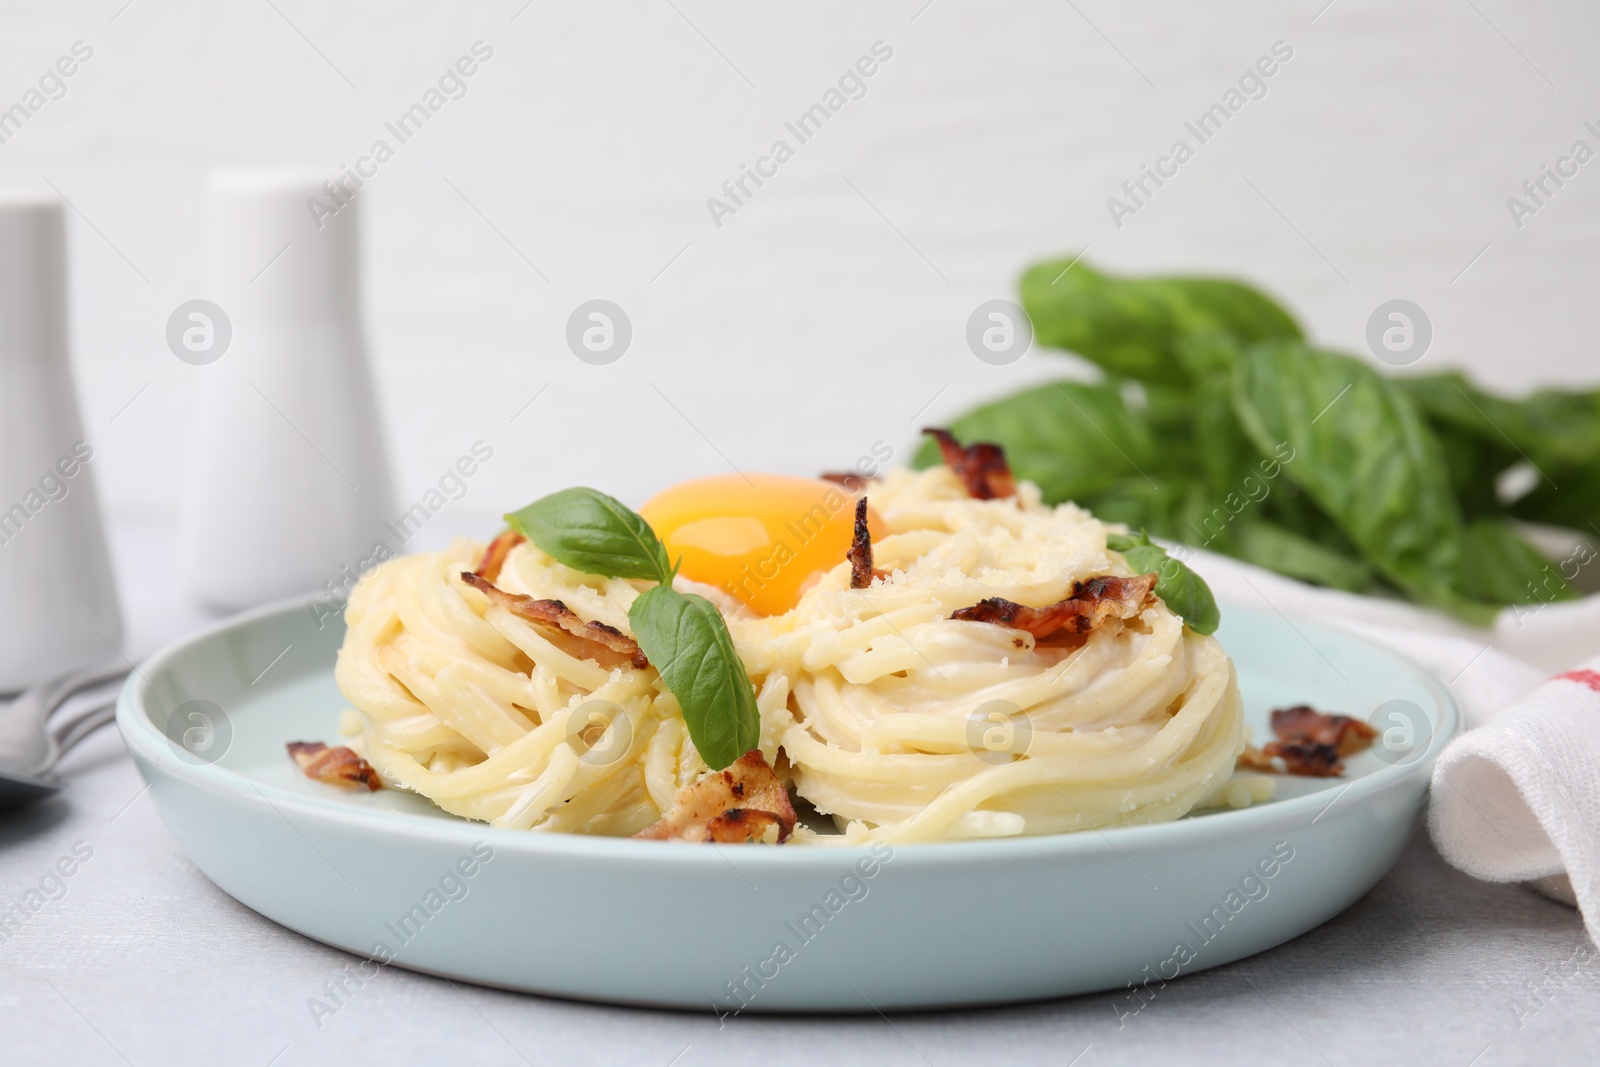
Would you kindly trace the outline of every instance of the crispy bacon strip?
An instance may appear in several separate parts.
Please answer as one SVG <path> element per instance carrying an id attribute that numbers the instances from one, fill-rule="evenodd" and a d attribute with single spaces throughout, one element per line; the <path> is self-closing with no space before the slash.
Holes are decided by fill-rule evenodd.
<path id="1" fill-rule="evenodd" d="M 633 836 L 638 839 L 673 840 L 695 843 L 750 843 L 765 840 L 770 829 L 776 828 L 775 843 L 784 843 L 795 828 L 796 816 L 786 790 L 758 749 L 752 749 L 727 769 L 702 778 L 677 792 L 673 807 L 654 824 Z"/>
<path id="2" fill-rule="evenodd" d="M 1239 766 L 1253 769 L 1275 771 L 1274 759 L 1281 760 L 1286 773 L 1305 776 L 1324 777 L 1338 776 L 1344 772 L 1342 757 L 1367 749 L 1378 732 L 1366 723 L 1348 716 L 1321 713 L 1306 704 L 1272 711 L 1271 724 L 1276 738 L 1258 750 L 1249 747 L 1237 762 Z"/>
<path id="3" fill-rule="evenodd" d="M 497 581 L 506 559 L 513 548 L 525 541 L 524 535 L 511 530 L 506 530 L 494 538 L 488 546 L 478 568 L 474 573 L 479 577 L 492 583 Z"/>
<path id="4" fill-rule="evenodd" d="M 868 503 L 867 497 L 863 496 L 856 503 L 852 545 L 845 556 L 851 567 L 850 589 L 866 589 L 875 578 L 887 578 L 889 573 L 874 568 L 871 542 L 867 516 Z"/>
<path id="5" fill-rule="evenodd" d="M 285 745 L 291 757 L 308 777 L 334 785 L 350 787 L 364 786 L 370 791 L 377 791 L 383 787 L 375 769 L 350 748 L 342 746 L 331 748 L 322 742 L 291 742 Z"/>
<path id="6" fill-rule="evenodd" d="M 971 496 L 981 500 L 1009 498 L 1016 496 L 1016 481 L 1001 446 L 987 442 L 976 442 L 964 447 L 957 440 L 951 432 L 944 428 L 928 427 L 923 432 L 934 436 L 938 442 L 944 463 L 962 480 Z"/>
<path id="7" fill-rule="evenodd" d="M 1046 607 L 1032 608 L 998 597 L 988 598 L 970 607 L 957 610 L 950 616 L 951 620 L 988 622 L 1026 631 L 1041 640 L 1063 630 L 1080 634 L 1091 632 L 1111 618 L 1126 619 L 1138 613 L 1150 596 L 1158 576 L 1153 573 L 1129 578 L 1106 576 L 1075 583 L 1072 592 L 1067 598 Z"/>
<path id="8" fill-rule="evenodd" d="M 499 588 L 490 581 L 473 572 L 462 572 L 461 579 L 524 620 L 575 638 L 574 647 L 564 649 L 581 658 L 593 659 L 607 667 L 625 664 L 641 669 L 648 666 L 648 660 L 636 641 L 615 628 L 597 621 L 586 622 L 559 600 L 534 598 L 523 594 L 513 594 Z"/>
<path id="9" fill-rule="evenodd" d="M 819 479 L 838 484 L 852 494 L 864 492 L 871 478 L 852 471 L 843 472 L 824 472 L 819 475 Z"/>
<path id="10" fill-rule="evenodd" d="M 1286 741 L 1300 741 L 1307 740 L 1333 747 L 1339 756 L 1347 756 L 1366 749 L 1377 736 L 1377 731 L 1366 723 L 1346 715 L 1321 713 L 1307 705 L 1299 705 L 1288 708 L 1274 710 L 1271 714 L 1272 730 L 1277 737 Z"/>
<path id="11" fill-rule="evenodd" d="M 1277 740 L 1265 744 L 1262 749 L 1263 755 L 1282 759 L 1288 773 L 1301 776 L 1332 777 L 1342 774 L 1344 766 L 1335 747 L 1308 740 L 1285 741 Z"/>

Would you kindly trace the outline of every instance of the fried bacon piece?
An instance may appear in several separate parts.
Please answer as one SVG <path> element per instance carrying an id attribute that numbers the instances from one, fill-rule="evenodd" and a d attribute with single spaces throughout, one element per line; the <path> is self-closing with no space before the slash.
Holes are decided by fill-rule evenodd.
<path id="1" fill-rule="evenodd" d="M 996 444 L 985 442 L 976 442 L 963 447 L 948 429 L 929 427 L 922 431 L 934 436 L 938 442 L 944 463 L 962 480 L 971 496 L 981 500 L 1009 498 L 1016 496 L 1016 482 L 1002 448 Z"/>
<path id="2" fill-rule="evenodd" d="M 843 472 L 824 472 L 819 475 L 819 479 L 839 485 L 852 494 L 863 492 L 872 479 L 867 476 L 851 471 Z"/>
<path id="3" fill-rule="evenodd" d="M 307 777 L 334 785 L 351 787 L 364 786 L 371 792 L 383 788 L 382 783 L 373 767 L 348 747 L 330 747 L 320 742 L 291 742 L 285 745 L 291 757 Z"/>
<path id="4" fill-rule="evenodd" d="M 525 541 L 525 536 L 512 530 L 506 530 L 494 538 L 488 546 L 475 573 L 478 577 L 492 583 L 497 581 L 506 559 L 513 548 Z"/>
<path id="5" fill-rule="evenodd" d="M 1075 582 L 1071 594 L 1067 598 L 1046 607 L 1032 608 L 998 597 L 988 598 L 970 607 L 957 610 L 949 617 L 953 620 L 987 622 L 1027 631 L 1040 641 L 1062 630 L 1079 634 L 1090 633 L 1110 618 L 1127 619 L 1138 613 L 1150 596 L 1158 576 L 1152 573 L 1133 577 L 1102 576 L 1083 582 Z"/>
<path id="6" fill-rule="evenodd" d="M 874 568 L 871 542 L 867 516 L 868 502 L 864 495 L 856 502 L 852 545 L 845 556 L 851 567 L 850 589 L 866 589 L 875 578 L 888 578 L 888 573 Z"/>
<path id="7" fill-rule="evenodd" d="M 1287 773 L 1304 776 L 1325 777 L 1339 776 L 1345 770 L 1341 758 L 1366 749 L 1377 735 L 1377 731 L 1362 721 L 1344 715 L 1320 713 L 1305 704 L 1271 712 L 1272 729 L 1277 739 L 1267 743 L 1262 749 L 1248 748 L 1237 765 L 1259 770 L 1276 770 L 1274 759 L 1281 760 Z"/>
<path id="8" fill-rule="evenodd" d="M 1346 715 L 1321 713 L 1306 704 L 1275 710 L 1271 713 L 1272 730 L 1277 737 L 1286 741 L 1300 741 L 1307 740 L 1334 748 L 1340 757 L 1350 755 L 1368 748 L 1377 735 L 1377 731 L 1366 723 Z"/>
<path id="9" fill-rule="evenodd" d="M 636 641 L 612 626 L 596 621 L 586 622 L 559 600 L 534 598 L 523 594 L 513 594 L 499 588 L 490 581 L 473 572 L 462 572 L 460 578 L 518 617 L 575 640 L 559 642 L 567 652 L 579 658 L 593 659 L 606 667 L 626 665 L 641 669 L 648 666 L 648 660 Z"/>
<path id="10" fill-rule="evenodd" d="M 1344 768 L 1336 749 L 1332 746 L 1307 740 L 1275 740 L 1264 745 L 1262 751 L 1266 757 L 1282 759 L 1287 773 L 1301 776 L 1330 777 L 1342 775 Z"/>
<path id="11" fill-rule="evenodd" d="M 672 840 L 696 843 L 747 843 L 763 841 L 775 827 L 775 843 L 784 843 L 795 828 L 796 817 L 787 791 L 758 749 L 752 749 L 726 769 L 709 775 L 681 789 L 675 797 L 673 807 L 655 823 L 633 836 L 639 839 Z"/>

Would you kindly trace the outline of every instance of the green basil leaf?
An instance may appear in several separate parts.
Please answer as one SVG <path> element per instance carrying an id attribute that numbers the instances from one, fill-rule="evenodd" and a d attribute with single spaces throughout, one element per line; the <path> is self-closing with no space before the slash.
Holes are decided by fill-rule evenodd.
<path id="1" fill-rule="evenodd" d="M 1518 462 L 1518 453 L 1502 440 L 1492 440 L 1430 417 L 1429 421 L 1443 448 L 1452 486 L 1464 517 L 1471 518 L 1503 515 L 1506 510 L 1498 495 L 1497 484 L 1500 474 Z"/>
<path id="2" fill-rule="evenodd" d="M 664 583 L 647 590 L 634 600 L 629 612 L 629 622 L 639 644 L 679 703 L 690 736 L 703 760 L 713 771 L 725 768 L 760 743 L 760 721 L 753 687 L 718 608 L 700 596 L 678 592 Z"/>
<path id="3" fill-rule="evenodd" d="M 1494 493 L 1497 475 L 1522 460 L 1534 465 L 1539 477 L 1533 489 L 1510 506 L 1511 513 L 1530 521 L 1570 527 L 1588 533 L 1591 523 L 1600 522 L 1600 391 L 1539 390 L 1521 401 L 1509 400 L 1478 388 L 1455 372 L 1402 379 L 1398 382 L 1441 430 L 1455 483 L 1467 516 L 1496 516 L 1506 510 Z"/>
<path id="4" fill-rule="evenodd" d="M 1078 501 L 1099 519 L 1109 523 L 1121 523 L 1132 529 L 1143 529 L 1168 540 L 1201 545 L 1206 540 L 1200 524 L 1209 495 L 1201 482 L 1172 477 L 1163 477 L 1154 486 L 1137 475 L 1122 480 L 1099 493 Z"/>
<path id="5" fill-rule="evenodd" d="M 1455 592 L 1463 553 L 1463 527 L 1439 441 L 1403 391 L 1359 360 L 1293 343 L 1265 343 L 1244 351 L 1235 372 L 1234 404 L 1242 426 L 1260 451 L 1269 452 L 1286 441 L 1295 457 L 1282 468 L 1356 544 L 1369 564 L 1415 599 L 1481 622 L 1487 613 L 1473 609 Z"/>
<path id="6" fill-rule="evenodd" d="M 1433 421 L 1445 423 L 1481 439 L 1498 448 L 1519 451 L 1541 465 L 1600 463 L 1600 390 L 1578 391 L 1542 389 L 1517 402 L 1478 388 L 1457 371 L 1438 374 L 1397 379 L 1397 383 Z"/>
<path id="7" fill-rule="evenodd" d="M 1019 478 L 1037 483 L 1047 503 L 1085 499 L 1127 477 L 1149 477 L 1156 483 L 1163 468 L 1189 459 L 1184 451 L 1162 450 L 1143 417 L 1128 405 L 1117 386 L 1060 381 L 1033 388 L 974 410 L 955 421 L 950 428 L 962 442 L 988 441 L 1003 445 L 1012 470 Z M 917 468 L 940 463 L 938 447 L 926 440 L 912 462 Z"/>
<path id="8" fill-rule="evenodd" d="M 1477 599 L 1502 604 L 1527 604 L 1574 599 L 1576 594 L 1555 567 L 1518 535 L 1509 524 L 1491 519 L 1481 519 L 1468 526 L 1460 588 L 1465 594 Z"/>
<path id="9" fill-rule="evenodd" d="M 1265 520 L 1257 520 L 1244 525 L 1239 532 L 1239 557 L 1256 565 L 1299 580 L 1353 592 L 1364 592 L 1372 588 L 1375 578 L 1370 567 L 1361 561 L 1312 541 Z"/>
<path id="10" fill-rule="evenodd" d="M 1184 448 L 1194 438 L 1193 388 L 1190 383 L 1179 381 L 1170 383 L 1142 382 L 1126 379 L 1120 383 L 1125 400 L 1130 408 L 1148 424 L 1150 431 L 1163 448 L 1172 447 Z"/>
<path id="11" fill-rule="evenodd" d="M 1570 528 L 1593 538 L 1596 531 L 1600 531 L 1600 462 L 1591 465 L 1570 467 L 1551 465 L 1542 466 L 1545 476 L 1533 489 L 1510 505 L 1513 515 L 1526 521 Z"/>
<path id="12" fill-rule="evenodd" d="M 1197 450 L 1209 494 L 1216 500 L 1245 491 L 1245 479 L 1255 476 L 1260 453 L 1240 427 L 1232 405 L 1232 379 L 1239 355 L 1239 346 L 1231 338 L 1218 334 L 1207 334 L 1183 339 L 1176 348 L 1177 357 L 1191 375 L 1193 382 L 1189 404 L 1192 432 L 1183 447 Z M 1205 447 L 1194 448 L 1201 441 Z"/>
<path id="13" fill-rule="evenodd" d="M 1187 492 L 1145 492 L 1143 482 L 1134 482 L 1091 501 L 1091 511 L 1105 522 L 1122 522 L 1132 528 L 1143 528 L 1157 536 L 1219 552 L 1296 579 L 1355 592 L 1372 590 L 1376 577 L 1347 542 L 1332 547 L 1288 530 L 1257 513 L 1266 510 L 1254 503 L 1225 523 L 1218 519 L 1218 510 L 1207 502 L 1214 499 L 1201 484 L 1187 487 Z M 1300 492 L 1294 486 L 1274 482 L 1268 502 L 1287 492 Z M 1331 525 L 1322 517 L 1321 525 L 1326 529 Z"/>
<path id="14" fill-rule="evenodd" d="M 1340 527 L 1328 517 L 1302 487 L 1289 478 L 1279 478 L 1274 484 L 1273 492 L 1263 503 L 1263 518 L 1304 540 L 1320 546 L 1348 559 L 1363 559 L 1362 551 Z"/>
<path id="15" fill-rule="evenodd" d="M 1302 333 L 1292 317 L 1274 302 L 1253 288 L 1229 280 L 1210 278 L 1117 278 L 1098 272 L 1080 260 L 1065 259 L 1033 266 L 1021 280 L 1021 301 L 1040 345 L 1067 349 L 1104 368 L 1109 374 L 1161 383 L 1186 377 L 1175 350 L 1184 337 L 1222 333 L 1244 342 L 1271 339 L 1299 339 Z"/>
<path id="16" fill-rule="evenodd" d="M 713 771 L 722 769 L 759 744 L 759 717 L 753 688 L 719 610 L 703 597 L 676 592 L 670 585 L 675 574 L 662 543 L 642 517 L 613 498 L 590 488 L 577 487 L 551 494 L 506 517 L 507 523 L 558 561 L 579 571 L 611 577 L 656 580 L 659 584 L 640 594 L 629 608 L 629 623 L 640 646 L 678 702 L 688 731 L 698 752 Z"/>
<path id="17" fill-rule="evenodd" d="M 1157 573 L 1156 593 L 1170 609 L 1183 618 L 1189 628 L 1203 635 L 1214 634 L 1220 623 L 1220 612 L 1209 586 L 1183 562 L 1172 557 L 1160 546 L 1155 544 L 1142 532 L 1137 536 L 1110 534 L 1107 538 L 1107 548 L 1121 553 L 1131 568 L 1141 574 Z"/>
<path id="18" fill-rule="evenodd" d="M 674 574 L 664 546 L 643 518 L 610 496 L 589 488 L 576 487 L 558 491 L 504 517 L 506 522 L 557 561 L 578 571 L 610 577 L 653 580 L 669 585 Z"/>

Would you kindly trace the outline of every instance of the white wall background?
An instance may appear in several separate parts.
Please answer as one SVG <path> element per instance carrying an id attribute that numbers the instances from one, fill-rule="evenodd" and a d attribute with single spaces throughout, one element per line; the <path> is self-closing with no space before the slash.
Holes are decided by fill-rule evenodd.
<path id="1" fill-rule="evenodd" d="M 1595 380 L 1593 293 L 1600 253 L 1600 163 L 1592 163 L 1519 231 L 1504 205 L 1520 184 L 1600 121 L 1600 6 L 1575 0 L 1516 5 L 1507 0 L 1325 0 L 1132 3 L 956 0 L 760 5 L 683 0 L 596 4 L 549 0 L 471 3 L 147 0 L 5 2 L 0 10 L 0 107 L 8 106 L 80 38 L 95 56 L 0 152 L 0 185 L 54 183 L 81 211 L 70 220 L 75 359 L 103 495 L 115 517 L 170 514 L 178 498 L 200 368 L 179 363 L 164 346 L 164 321 L 178 303 L 204 294 L 201 188 L 209 167 L 351 162 L 476 39 L 490 43 L 495 57 L 363 191 L 368 331 L 402 499 L 409 503 L 478 437 L 498 454 L 429 539 L 575 481 L 599 485 L 633 501 L 683 477 L 737 467 L 803 473 L 847 464 L 880 437 L 905 450 L 918 424 L 1063 370 L 1059 357 L 1036 351 L 1012 368 L 987 367 L 966 350 L 963 324 L 979 301 L 1015 294 L 1015 279 L 1030 260 L 1089 246 L 1091 260 L 1112 269 L 1230 272 L 1266 285 L 1300 314 L 1316 339 L 1360 351 L 1367 314 L 1384 299 L 1407 296 L 1431 313 L 1437 337 L 1420 370 L 1458 364 L 1505 389 Z M 716 229 L 703 203 L 880 38 L 895 49 L 863 99 L 852 102 L 736 216 Z M 1104 202 L 1279 39 L 1295 58 L 1146 208 L 1117 229 Z M 593 296 L 616 300 L 633 317 L 634 347 L 611 367 L 581 365 L 562 340 L 570 310 Z M 548 382 L 551 388 L 514 425 L 509 418 Z"/>

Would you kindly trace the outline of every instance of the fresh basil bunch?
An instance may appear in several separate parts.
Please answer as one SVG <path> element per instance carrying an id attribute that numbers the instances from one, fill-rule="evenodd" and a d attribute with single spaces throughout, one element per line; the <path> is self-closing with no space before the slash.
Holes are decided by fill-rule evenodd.
<path id="1" fill-rule="evenodd" d="M 1310 346 L 1292 317 L 1267 296 L 1235 281 L 1188 277 L 1117 278 L 1067 258 L 1033 267 L 1021 279 L 1021 299 L 1040 344 L 1071 350 L 1103 371 L 1102 382 L 1050 382 L 973 410 L 951 426 L 960 438 L 1003 444 L 1017 476 L 1037 482 L 1048 502 L 1075 501 L 1101 518 L 1248 561 L 1297 579 L 1350 591 L 1401 596 L 1485 626 L 1502 606 L 1547 602 L 1575 595 L 1561 572 L 1523 539 L 1510 520 L 1523 519 L 1590 533 L 1600 529 L 1600 391 L 1541 391 L 1519 402 L 1484 393 L 1458 374 L 1387 379 L 1365 361 Z M 1536 485 L 1512 500 L 1497 492 L 1504 473 L 1523 462 L 1534 468 Z M 937 463 L 935 450 L 924 447 L 916 464 Z"/>
<path id="2" fill-rule="evenodd" d="M 639 645 L 678 701 L 689 735 L 701 757 L 712 770 L 722 770 L 759 743 L 760 725 L 754 690 L 719 610 L 702 597 L 672 589 L 676 568 L 670 564 L 665 547 L 643 518 L 612 497 L 589 488 L 577 487 L 559 491 L 505 516 L 507 524 L 559 562 L 581 572 L 617 578 L 653 580 L 659 583 L 639 595 L 629 609 L 629 624 Z"/>

